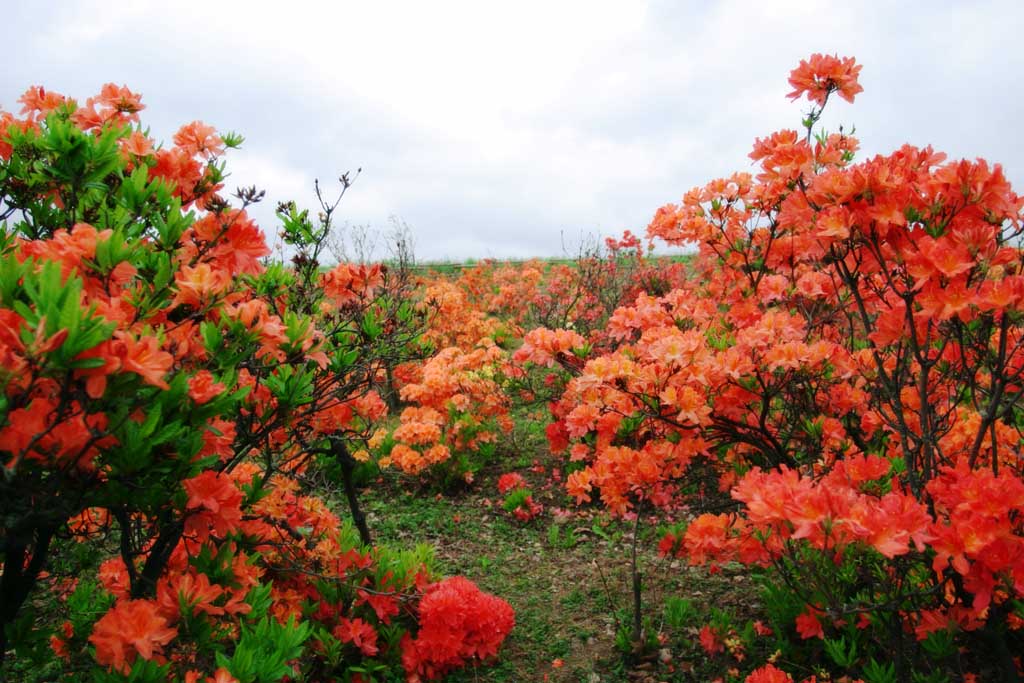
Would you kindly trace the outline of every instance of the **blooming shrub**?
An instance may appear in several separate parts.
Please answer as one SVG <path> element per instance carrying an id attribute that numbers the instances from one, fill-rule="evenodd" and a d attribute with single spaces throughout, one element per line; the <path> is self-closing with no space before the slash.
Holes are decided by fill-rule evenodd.
<path id="1" fill-rule="evenodd" d="M 616 308 L 632 302 L 640 291 L 667 290 L 682 277 L 684 270 L 680 263 L 650 258 L 638 237 L 627 230 L 620 239 L 606 238 L 603 243 L 582 244 L 578 252 L 568 263 L 532 261 L 521 264 L 498 263 L 485 261 L 463 272 L 455 283 L 475 307 L 500 319 L 518 336 L 535 327 L 572 329 L 597 345 L 604 340 L 607 319 Z"/>
<path id="2" fill-rule="evenodd" d="M 390 432 L 380 431 L 370 443 L 380 451 L 380 467 L 394 467 L 407 474 L 433 477 L 444 485 L 471 483 L 475 474 L 494 452 L 499 436 L 511 430 L 512 424 L 508 415 L 510 401 L 503 389 L 503 373 L 509 356 L 494 340 L 498 333 L 499 322 L 475 305 L 463 290 L 444 278 L 426 278 L 418 295 L 419 307 L 428 320 L 422 341 L 435 349 L 425 360 L 400 364 L 394 373 L 398 396 L 405 406 L 400 413 L 399 425 Z"/>
<path id="3" fill-rule="evenodd" d="M 399 426 L 390 434 L 395 444 L 380 462 L 382 466 L 392 465 L 409 474 L 418 474 L 430 467 L 439 470 L 447 468 L 450 479 L 470 479 L 493 449 L 500 434 L 512 429 L 508 412 L 509 402 L 500 386 L 495 369 L 505 362 L 506 354 L 486 338 L 473 350 L 465 351 L 453 346 L 443 349 L 419 365 L 410 364 L 403 371 L 404 384 L 399 391 L 402 400 L 412 404 L 402 410 Z"/>
<path id="4" fill-rule="evenodd" d="M 323 274 L 318 259 L 336 204 L 324 203 L 316 225 L 292 203 L 278 206 L 283 238 L 297 253 L 290 267 L 263 261 L 270 249 L 245 210 L 263 196 L 254 189 L 237 190 L 238 208 L 222 196 L 226 151 L 242 141 L 196 121 L 181 128 L 168 148 L 155 145 L 140 123 L 141 99 L 126 88 L 109 85 L 83 105 L 39 87 L 26 92 L 20 117 L 0 112 L 0 462 L 0 665 L 8 672 L 34 671 L 53 680 L 156 681 L 324 679 L 400 669 L 403 635 L 417 632 L 419 602 L 433 580 L 428 553 L 371 548 L 351 477 L 359 444 L 386 415 L 386 404 L 374 393 L 386 364 L 415 356 L 421 318 L 410 302 L 408 274 L 345 264 Z M 353 524 L 344 523 L 301 483 L 310 467 L 336 468 L 344 483 Z M 492 637 L 485 651 L 492 656 L 501 639 Z M 471 639 L 459 647 L 480 648 L 473 633 Z"/>
<path id="5" fill-rule="evenodd" d="M 403 644 L 403 663 L 412 680 L 419 676 L 427 680 L 438 679 L 450 670 L 471 660 L 484 661 L 495 656 L 501 643 L 514 626 L 514 613 L 506 601 L 481 592 L 473 583 L 462 577 L 454 577 L 429 587 L 420 603 L 420 629 L 415 639 L 406 635 Z"/>
<path id="6" fill-rule="evenodd" d="M 894 677 L 941 676 L 965 666 L 989 666 L 1015 677 L 1013 653 L 1021 648 L 1024 529 L 1021 525 L 1020 386 L 1017 380 L 1024 359 L 1022 303 L 1021 202 L 998 167 L 981 160 L 948 162 L 931 148 L 904 148 L 854 164 L 858 142 L 848 134 L 817 131 L 821 111 L 834 93 L 852 102 L 860 89 L 860 66 L 848 58 L 815 55 L 791 73 L 792 98 L 806 96 L 812 104 L 802 131 L 783 130 L 756 141 L 751 156 L 761 168 L 710 182 L 657 211 L 647 234 L 673 245 L 698 244 L 693 278 L 663 295 L 642 295 L 613 313 L 606 326 L 615 346 L 589 352 L 569 331 L 530 331 L 516 358 L 560 367 L 572 377 L 552 410 L 551 448 L 571 455 L 567 490 L 582 503 L 598 500 L 615 514 L 674 509 L 686 501 L 694 464 L 712 462 L 721 492 L 729 492 L 737 507 L 726 514 L 702 515 L 661 545 L 696 564 L 735 561 L 765 569 L 767 608 L 792 660 L 865 673 L 879 661 L 892 661 Z M 960 647 L 971 653 L 966 664 L 956 658 Z"/>

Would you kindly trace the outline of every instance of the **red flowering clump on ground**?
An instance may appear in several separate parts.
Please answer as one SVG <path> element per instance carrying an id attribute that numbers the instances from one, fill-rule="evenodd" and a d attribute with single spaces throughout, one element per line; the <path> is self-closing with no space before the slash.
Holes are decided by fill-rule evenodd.
<path id="1" fill-rule="evenodd" d="M 455 576 L 429 587 L 420 603 L 420 630 L 415 638 L 406 636 L 402 643 L 404 665 L 411 681 L 421 677 L 427 680 L 436 680 L 452 669 L 463 665 L 472 660 L 485 661 L 496 656 L 501 643 L 515 624 L 514 612 L 506 601 L 483 592 L 467 579 Z"/>

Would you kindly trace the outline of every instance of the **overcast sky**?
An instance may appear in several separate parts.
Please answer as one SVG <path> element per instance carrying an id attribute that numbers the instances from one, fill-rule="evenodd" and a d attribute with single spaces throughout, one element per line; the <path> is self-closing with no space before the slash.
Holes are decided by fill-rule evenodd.
<path id="1" fill-rule="evenodd" d="M 245 145 L 228 156 L 228 188 L 254 184 L 268 191 L 268 200 L 254 212 L 268 234 L 274 233 L 273 206 L 287 198 L 312 207 L 314 177 L 328 182 L 347 169 L 364 169 L 343 203 L 343 219 L 384 229 L 393 214 L 413 228 L 418 259 L 551 256 L 578 242 L 580 234 L 642 233 L 658 206 L 677 200 L 691 187 L 736 170 L 753 170 L 748 155 L 754 138 L 782 128 L 796 128 L 806 104 L 789 102 L 788 72 L 803 58 L 820 51 L 858 58 L 864 91 L 853 105 L 837 100 L 823 119 L 826 128 L 855 124 L 864 155 L 888 152 L 903 143 L 930 144 L 954 157 L 983 157 L 1002 164 L 1016 190 L 1024 194 L 1024 52 L 1020 48 L 1024 2 L 705 2 L 557 1 L 282 2 L 190 0 L 149 2 L 1 0 L 5 56 L 0 75 L 0 108 L 18 112 L 17 98 L 32 84 L 84 100 L 110 81 L 143 94 L 143 119 L 157 140 L 169 140 L 178 126 L 196 119 L 246 136 Z"/>

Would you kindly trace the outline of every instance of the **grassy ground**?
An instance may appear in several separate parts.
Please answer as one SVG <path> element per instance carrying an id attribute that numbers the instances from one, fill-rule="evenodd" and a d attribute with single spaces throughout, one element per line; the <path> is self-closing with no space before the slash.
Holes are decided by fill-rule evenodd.
<path id="1" fill-rule="evenodd" d="M 433 272 L 446 275 L 458 276 L 462 271 L 473 268 L 483 263 L 491 261 L 498 265 L 520 265 L 534 261 L 542 263 L 548 266 L 557 265 L 577 265 L 578 259 L 571 257 L 541 257 L 530 259 L 497 259 L 477 260 L 471 259 L 464 261 L 425 261 L 416 263 L 413 267 L 414 270 L 424 272 Z M 672 262 L 689 262 L 694 255 L 686 252 L 653 256 L 649 257 L 657 261 Z"/>
<path id="2" fill-rule="evenodd" d="M 406 546 L 424 542 L 435 546 L 439 569 L 444 575 L 464 574 L 485 590 L 507 599 L 515 609 L 517 623 L 496 665 L 458 672 L 451 681 L 530 682 L 690 681 L 711 679 L 701 677 L 708 664 L 695 639 L 700 620 L 665 620 L 665 601 L 671 596 L 687 599 L 697 614 L 706 615 L 712 606 L 744 609 L 754 591 L 740 569 L 714 574 L 656 557 L 657 532 L 652 525 L 641 525 L 639 558 L 645 579 L 644 612 L 652 639 L 658 633 L 663 639 L 642 656 L 626 656 L 616 646 L 617 631 L 628 631 L 631 598 L 629 563 L 634 525 L 607 518 L 598 511 L 577 511 L 550 472 L 562 464 L 550 455 L 537 424 L 520 420 L 512 448 L 481 471 L 468 491 L 442 496 L 389 472 L 363 496 L 374 540 Z M 539 519 L 523 524 L 504 511 L 495 485 L 498 475 L 516 470 L 531 483 L 535 499 L 546 507 Z"/>

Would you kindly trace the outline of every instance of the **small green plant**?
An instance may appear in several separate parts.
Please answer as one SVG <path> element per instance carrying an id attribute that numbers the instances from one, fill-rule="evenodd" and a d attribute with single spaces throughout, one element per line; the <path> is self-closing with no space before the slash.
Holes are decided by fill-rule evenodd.
<path id="1" fill-rule="evenodd" d="M 665 622 L 672 630 L 679 631 L 696 623 L 698 615 L 698 610 L 689 599 L 672 596 L 666 600 L 664 616 Z"/>
<path id="2" fill-rule="evenodd" d="M 503 503 L 503 509 L 507 512 L 512 512 L 521 506 L 532 493 L 529 489 L 521 488 L 509 492 L 506 496 Z"/>
<path id="3" fill-rule="evenodd" d="M 836 665 L 845 669 L 851 668 L 857 660 L 857 645 L 856 640 L 851 638 L 848 643 L 844 635 L 836 639 L 824 638 L 824 645 L 825 651 Z"/>
<path id="4" fill-rule="evenodd" d="M 628 657 L 642 654 L 654 650 L 659 644 L 656 631 L 647 618 L 643 619 L 640 640 L 636 639 L 635 629 L 631 620 L 632 616 L 631 610 L 622 610 L 618 621 L 619 625 L 616 630 L 615 639 L 615 646 L 618 651 Z"/>
<path id="5" fill-rule="evenodd" d="M 895 663 L 891 662 L 885 664 L 881 664 L 872 657 L 868 662 L 863 671 L 864 677 L 866 683 L 896 683 L 897 679 Z"/>
<path id="6" fill-rule="evenodd" d="M 930 632 L 927 637 L 921 642 L 922 647 L 929 656 L 934 659 L 945 659 L 951 657 L 956 654 L 957 650 L 954 633 L 948 629 Z"/>
<path id="7" fill-rule="evenodd" d="M 547 539 L 549 546 L 559 549 L 568 549 L 573 547 L 577 544 L 578 540 L 574 530 L 554 521 L 548 528 Z"/>

